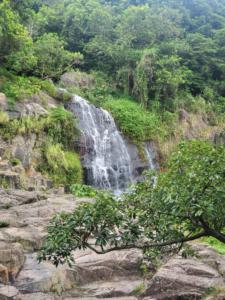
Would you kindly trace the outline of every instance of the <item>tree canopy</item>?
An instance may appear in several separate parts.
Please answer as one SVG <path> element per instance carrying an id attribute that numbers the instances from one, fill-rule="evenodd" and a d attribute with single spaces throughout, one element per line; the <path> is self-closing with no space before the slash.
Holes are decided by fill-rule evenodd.
<path id="1" fill-rule="evenodd" d="M 3 0 L 0 5 L 0 60 L 3 66 L 19 74 L 32 75 L 57 79 L 66 69 L 80 67 L 85 71 L 95 70 L 103 72 L 113 81 L 119 89 L 138 100 L 145 107 L 151 107 L 152 101 L 158 101 L 167 109 L 172 110 L 175 102 L 180 101 L 185 92 L 203 96 L 208 101 L 223 103 L 225 95 L 225 87 L 224 83 L 225 69 L 224 61 L 225 57 L 224 33 L 225 23 L 225 0 L 206 1 L 202 0 L 166 0 L 113 1 L 93 0 L 65 0 L 61 1 L 40 0 L 18 1 Z M 80 66 L 80 57 L 84 57 L 84 61 Z"/>
<path id="2" fill-rule="evenodd" d="M 214 145 L 209 142 L 194 141 L 186 143 L 181 143 L 169 161 L 167 170 L 163 172 L 146 174 L 146 180 L 138 184 L 118 201 L 113 195 L 100 193 L 95 202 L 81 204 L 73 213 L 63 213 L 55 216 L 48 229 L 48 235 L 39 256 L 39 260 L 51 260 L 55 265 L 66 262 L 72 262 L 72 250 L 89 248 L 100 254 L 116 250 L 135 248 L 143 249 L 146 255 L 161 251 L 173 251 L 181 248 L 184 242 L 191 241 L 206 236 L 212 236 L 225 244 L 225 174 L 224 170 L 225 160 L 225 151 L 224 147 Z"/>

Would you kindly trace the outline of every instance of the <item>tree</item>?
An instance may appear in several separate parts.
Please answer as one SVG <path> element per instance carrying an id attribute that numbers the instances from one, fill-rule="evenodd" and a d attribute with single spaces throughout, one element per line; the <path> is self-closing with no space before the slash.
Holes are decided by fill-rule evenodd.
<path id="1" fill-rule="evenodd" d="M 27 29 L 20 23 L 20 19 L 18 14 L 13 11 L 10 6 L 10 1 L 8 0 L 3 0 L 3 1 L 0 5 L 0 61 L 6 62 L 4 61 L 6 60 L 8 55 L 10 55 L 13 51 L 17 51 L 22 47 L 28 43 L 30 43 L 30 38 Z"/>
<path id="2" fill-rule="evenodd" d="M 88 248 L 100 254 L 116 250 L 135 248 L 142 249 L 147 255 L 153 251 L 173 251 L 181 248 L 184 242 L 191 241 L 204 236 L 212 236 L 225 244 L 225 151 L 224 147 L 215 146 L 209 142 L 197 141 L 192 141 L 187 143 L 181 143 L 178 149 L 173 155 L 168 165 L 167 170 L 158 174 L 148 174 L 145 181 L 137 185 L 131 192 L 124 195 L 120 201 L 116 200 L 113 195 L 101 193 L 94 203 L 85 203 L 81 205 L 72 213 L 65 213 L 55 216 L 48 229 L 48 235 L 39 255 L 39 260 L 51 260 L 56 266 L 60 263 L 71 262 L 72 258 L 71 251 L 78 249 L 84 249 Z"/>
<path id="3" fill-rule="evenodd" d="M 79 64 L 83 57 L 80 53 L 73 53 L 68 51 L 64 49 L 65 43 L 56 34 L 50 33 L 46 33 L 39 37 L 36 42 L 33 43 L 32 40 L 28 43 L 24 45 L 21 49 L 12 53 L 8 58 L 8 65 L 12 69 L 19 73 L 28 74 L 32 74 L 42 78 L 52 78 L 57 79 L 61 74 L 74 66 Z"/>

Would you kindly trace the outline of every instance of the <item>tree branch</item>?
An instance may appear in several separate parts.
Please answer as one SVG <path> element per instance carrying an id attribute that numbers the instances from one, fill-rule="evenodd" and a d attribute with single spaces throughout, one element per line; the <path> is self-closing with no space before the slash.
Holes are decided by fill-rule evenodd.
<path id="1" fill-rule="evenodd" d="M 126 245 L 118 247 L 109 248 L 101 251 L 102 250 L 99 250 L 87 243 L 84 245 L 88 248 L 98 254 L 104 254 L 115 251 L 118 251 L 130 249 L 138 249 L 163 247 L 167 246 L 171 246 L 175 244 L 185 243 L 186 242 L 195 240 L 202 237 L 207 236 L 207 233 L 204 231 L 201 232 L 193 236 L 181 238 L 176 240 L 161 242 L 163 243 L 153 243 L 151 244 L 145 243 L 142 245 L 130 244 L 132 245 Z"/>

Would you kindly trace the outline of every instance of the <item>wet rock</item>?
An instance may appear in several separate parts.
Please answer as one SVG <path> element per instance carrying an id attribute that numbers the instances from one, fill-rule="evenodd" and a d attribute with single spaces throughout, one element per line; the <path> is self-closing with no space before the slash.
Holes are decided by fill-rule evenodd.
<path id="1" fill-rule="evenodd" d="M 210 288 L 223 284 L 223 279 L 218 271 L 197 259 L 185 259 L 178 257 L 172 259 L 166 264 L 158 271 L 150 282 L 146 290 L 142 295 L 143 297 L 147 297 L 147 296 L 155 298 L 158 300 L 168 300 L 166 299 L 175 300 L 179 299 L 182 300 L 192 300 L 202 299 L 202 294 Z"/>

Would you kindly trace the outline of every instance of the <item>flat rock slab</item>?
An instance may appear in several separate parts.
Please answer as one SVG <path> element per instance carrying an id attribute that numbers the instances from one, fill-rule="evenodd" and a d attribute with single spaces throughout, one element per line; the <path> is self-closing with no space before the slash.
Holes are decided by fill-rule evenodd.
<path id="1" fill-rule="evenodd" d="M 101 298 L 116 298 L 133 296 L 136 293 L 137 289 L 143 285 L 143 281 L 140 279 L 136 279 L 128 278 L 127 280 L 124 278 L 118 278 L 117 280 L 106 282 L 108 281 L 99 282 L 95 282 L 85 285 L 81 286 L 81 287 L 68 292 L 69 296 L 74 298 L 75 299 L 92 297 Z"/>
<path id="2" fill-rule="evenodd" d="M 57 300 L 60 298 L 58 297 L 50 294 L 38 293 L 33 293 L 31 294 L 21 295 L 20 298 L 20 300 Z"/>
<path id="3" fill-rule="evenodd" d="M 137 298 L 133 297 L 115 297 L 113 298 L 102 298 L 100 299 L 103 300 L 137 300 Z M 76 298 L 63 298 L 63 300 L 82 300 L 80 299 L 87 300 L 97 300 L 98 298 L 98 300 L 101 298 L 90 297 L 81 297 L 83 298 L 78 297 Z"/>
<path id="4" fill-rule="evenodd" d="M 127 250 L 111 252 L 106 254 L 100 255 L 88 250 L 86 251 L 77 251 L 74 253 L 75 265 L 74 269 L 75 273 L 75 281 L 80 285 L 86 284 L 92 282 L 104 280 L 109 281 L 113 278 L 121 276 L 123 277 L 140 276 L 140 266 L 142 262 L 143 256 L 141 251 L 135 249 L 131 250 Z"/>
<path id="5" fill-rule="evenodd" d="M 0 300 L 17 300 L 17 299 L 19 300 L 19 292 L 15 287 L 11 286 L 6 286 L 0 285 Z"/>

